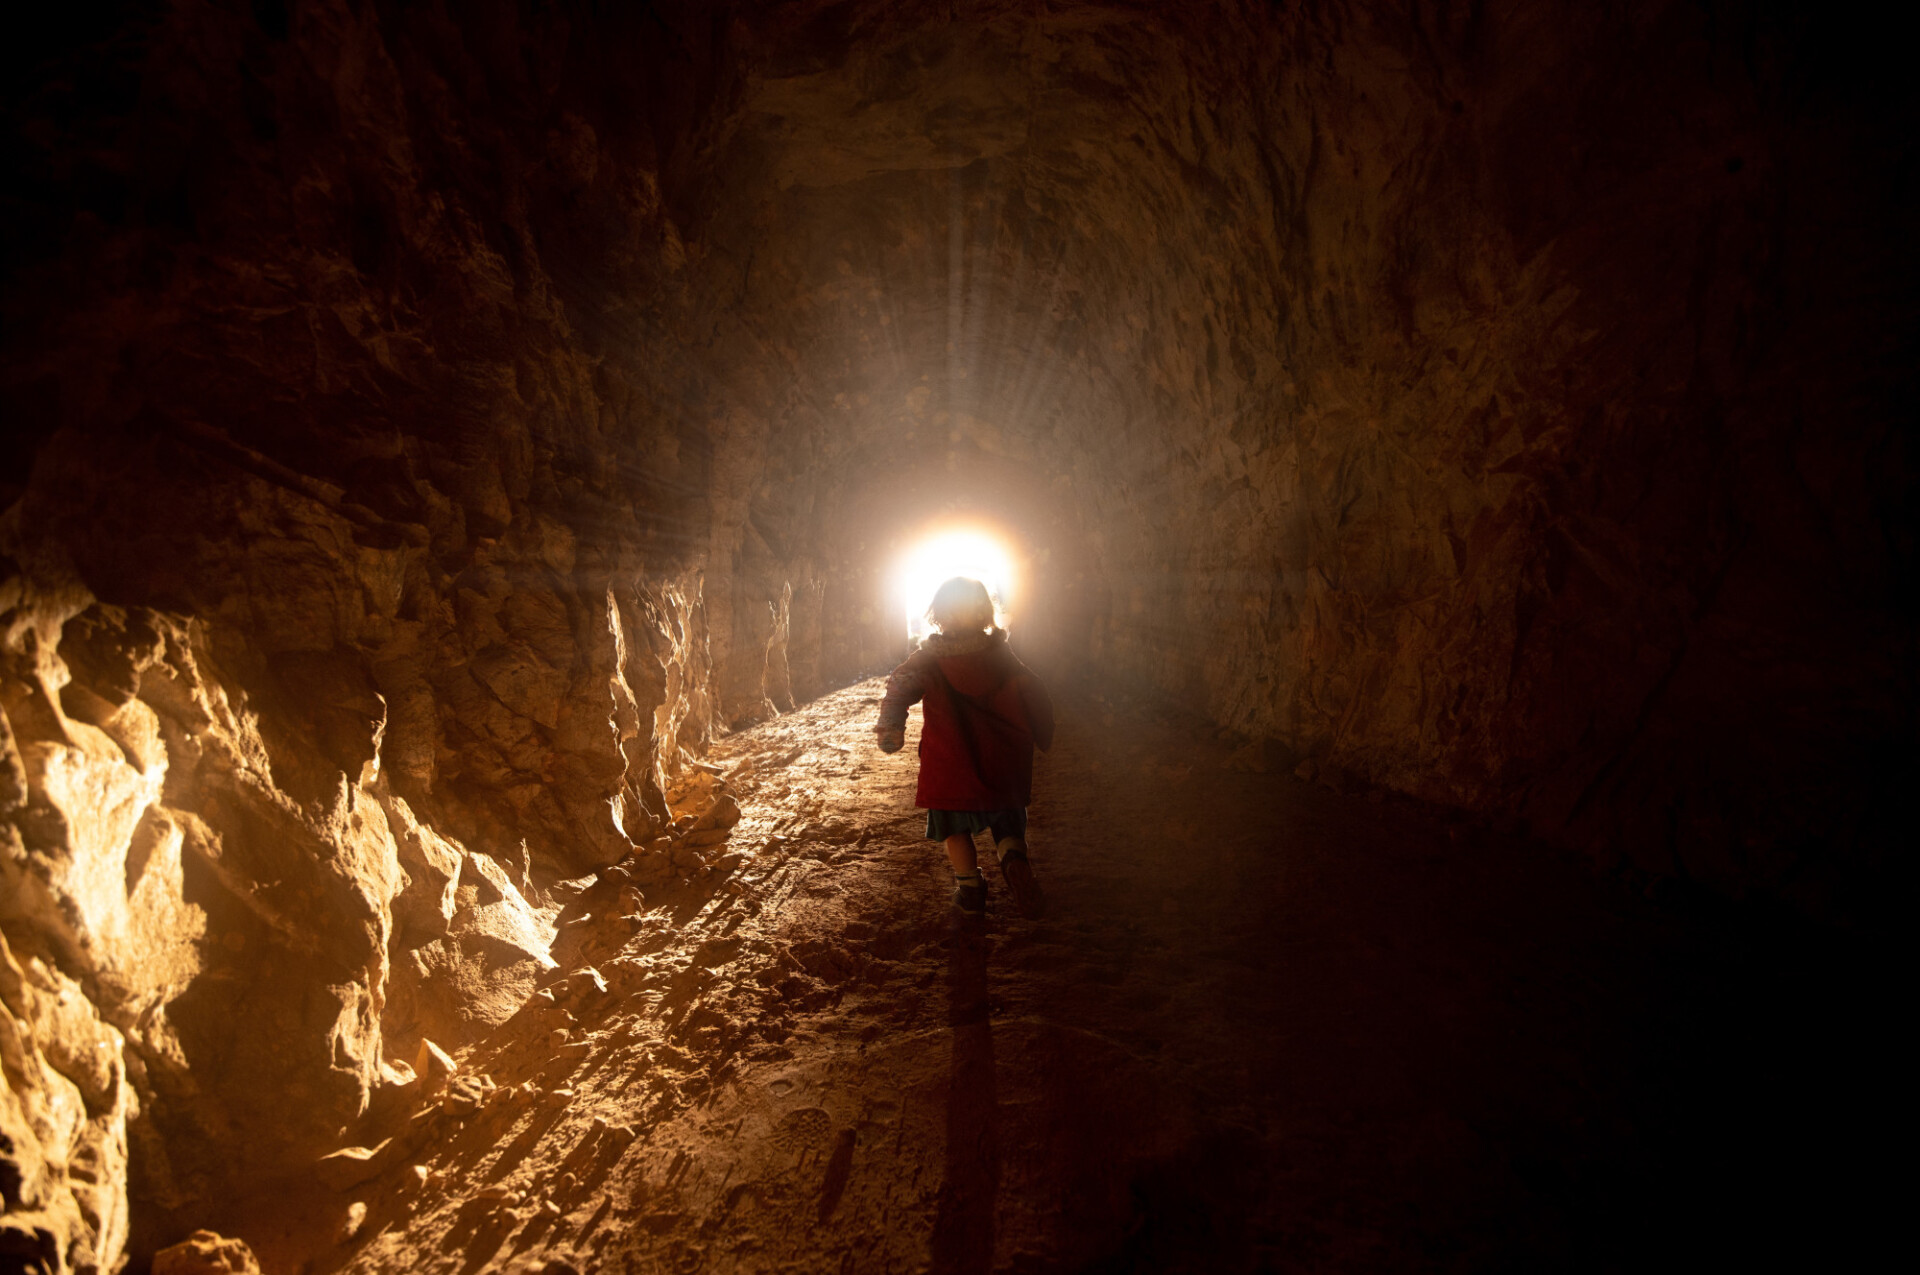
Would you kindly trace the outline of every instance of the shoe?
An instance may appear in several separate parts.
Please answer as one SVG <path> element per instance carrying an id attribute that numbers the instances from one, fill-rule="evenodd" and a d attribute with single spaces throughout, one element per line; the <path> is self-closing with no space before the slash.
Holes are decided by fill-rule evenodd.
<path id="1" fill-rule="evenodd" d="M 1024 840 L 1015 836 L 996 842 L 1000 871 L 1022 915 L 1028 919 L 1038 919 L 1045 914 L 1045 898 L 1030 866 Z"/>
<path id="2" fill-rule="evenodd" d="M 974 915 L 983 914 L 986 908 L 987 891 L 984 877 L 965 883 L 957 881 L 953 897 L 954 906 L 963 913 Z"/>

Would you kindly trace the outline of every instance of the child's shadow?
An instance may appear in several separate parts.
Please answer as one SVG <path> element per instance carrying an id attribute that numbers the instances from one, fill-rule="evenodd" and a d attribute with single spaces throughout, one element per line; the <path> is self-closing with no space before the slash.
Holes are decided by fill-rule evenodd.
<path id="1" fill-rule="evenodd" d="M 932 1271 L 957 1275 L 990 1270 L 994 1247 L 994 1216 L 999 1170 L 996 1123 L 995 1061 L 986 970 L 989 945 L 983 919 L 963 916 L 957 920 L 950 941 L 949 985 L 952 1050 L 946 1125 L 945 1171 L 931 1243 Z"/>

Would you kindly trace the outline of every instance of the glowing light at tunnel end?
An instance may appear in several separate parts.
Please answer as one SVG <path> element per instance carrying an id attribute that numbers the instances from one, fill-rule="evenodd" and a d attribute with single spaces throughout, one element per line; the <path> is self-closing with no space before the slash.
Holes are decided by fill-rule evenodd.
<path id="1" fill-rule="evenodd" d="M 997 624 L 1005 628 L 1010 622 L 1010 607 L 1019 586 L 1015 555 L 1006 538 L 982 526 L 941 526 L 912 541 L 897 558 L 892 574 L 894 596 L 906 619 L 908 636 L 918 642 L 933 630 L 924 615 L 939 585 L 953 576 L 968 576 L 982 581 L 994 601 Z"/>

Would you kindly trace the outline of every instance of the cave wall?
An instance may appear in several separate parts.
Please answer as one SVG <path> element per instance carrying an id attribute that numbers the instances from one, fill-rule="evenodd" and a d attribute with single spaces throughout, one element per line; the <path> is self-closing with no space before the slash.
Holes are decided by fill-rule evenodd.
<path id="1" fill-rule="evenodd" d="M 609 46 L 508 6 L 186 5 L 87 17 L 10 84 L 5 386 L 9 439 L 4 559 L 6 823 L 0 841 L 0 924 L 6 928 L 6 1251 L 110 1270 L 128 1240 L 130 1203 L 149 1248 L 209 1217 L 232 1192 L 303 1173 L 406 1068 L 423 1035 L 450 1049 L 514 1011 L 553 962 L 552 882 L 620 861 L 642 886 L 701 872 L 701 851 L 668 840 L 665 791 L 720 720 L 715 658 L 751 663 L 742 640 L 709 641 L 709 597 L 731 604 L 732 573 L 705 574 L 709 546 L 738 536 L 740 465 L 725 427 L 743 408 L 705 378 L 684 334 L 687 253 L 663 208 L 658 148 L 676 138 L 675 103 L 704 93 L 698 56 L 654 14 L 600 19 Z M 770 626 L 758 658 L 791 702 Z"/>
<path id="2" fill-rule="evenodd" d="M 1748 5 L 955 5 L 940 13 L 870 2 L 521 9 L 518 5 L 182 3 L 68 17 L 61 43 L 16 52 L 7 97 L 4 402 L 4 805 L 7 1227 L 109 1266 L 134 1213 L 151 1236 L 198 1220 L 228 1182 L 298 1166 L 331 1145 L 424 1035 L 450 1045 L 510 1011 L 551 962 L 551 883 L 625 859 L 643 883 L 699 875 L 702 853 L 669 836 L 667 794 L 709 737 L 891 663 L 903 643 L 884 573 L 904 538 L 949 515 L 996 522 L 1026 546 L 1029 578 L 1015 634 L 1049 675 L 1127 685 L 1366 782 L 1530 823 L 1602 860 L 1863 917 L 1902 842 L 1914 733 L 1910 105 L 1862 29 Z"/>

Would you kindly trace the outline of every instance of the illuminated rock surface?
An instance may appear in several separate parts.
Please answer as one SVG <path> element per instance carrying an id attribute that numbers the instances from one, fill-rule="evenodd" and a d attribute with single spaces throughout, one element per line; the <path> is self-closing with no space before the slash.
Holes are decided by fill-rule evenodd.
<path id="1" fill-rule="evenodd" d="M 116 18 L 76 12 L 9 62 L 0 505 L 0 899 L 6 1257 L 106 1270 L 212 1226 L 287 1264 L 533 1262 L 547 1233 L 599 1261 L 830 1265 L 871 1237 L 880 1267 L 1064 1266 L 1195 1254 L 1313 1269 L 1547 1261 L 1583 1232 L 1584 1209 L 1680 1134 L 1621 1074 L 1597 1026 L 1656 1039 L 1655 953 L 1727 971 L 1615 888 L 1704 889 L 1858 935 L 1889 932 L 1915 774 L 1912 106 L 1885 32 L 1746 6 L 1099 5 L 818 3 L 549 8 L 184 0 Z M 945 934 L 938 880 L 893 793 L 904 763 L 866 757 L 846 688 L 902 653 L 889 570 L 911 537 L 950 517 L 998 529 L 1022 560 L 1015 635 L 1044 674 L 1127 699 L 1101 743 L 1057 768 L 1052 829 L 1069 920 L 981 945 Z M 1496 1054 L 1503 977 L 1537 961 L 1570 1006 L 1555 1038 L 1579 1101 L 1526 1046 L 1417 1111 L 1383 1095 L 1418 1073 L 1366 1064 L 1462 1014 Z M 1379 974 L 1392 999 L 1347 1028 L 1333 1006 L 1423 907 L 1473 910 L 1484 893 L 1493 938 L 1445 920 Z M 1292 980 L 1285 934 L 1206 945 L 1272 910 L 1325 937 L 1320 992 Z M 1127 1210 L 1195 1178 L 1216 1248 Z M 1344 1176 L 1325 1148 L 1387 1131 L 1374 1178 Z M 1391 844 L 1362 796 L 1389 794 L 1407 845 L 1445 846 L 1433 864 Z M 946 1118 L 998 1128 L 992 1156 L 949 1155 Z M 721 1110 L 753 1146 L 736 1178 L 717 1158 Z M 1539 1131 L 1617 1120 L 1634 1150 Z M 1182 956 L 1135 984 L 1129 954 L 1149 939 Z M 982 987 L 1015 1007 L 981 1052 Z M 1143 841 L 1103 879 L 1094 843 Z M 1046 996 L 1090 984 L 1106 992 L 1055 1015 Z M 781 1031 L 817 1039 L 774 1077 Z M 1575 851 L 1614 881 L 1556 876 Z M 1514 1108 L 1463 1115 L 1509 1084 Z"/>

